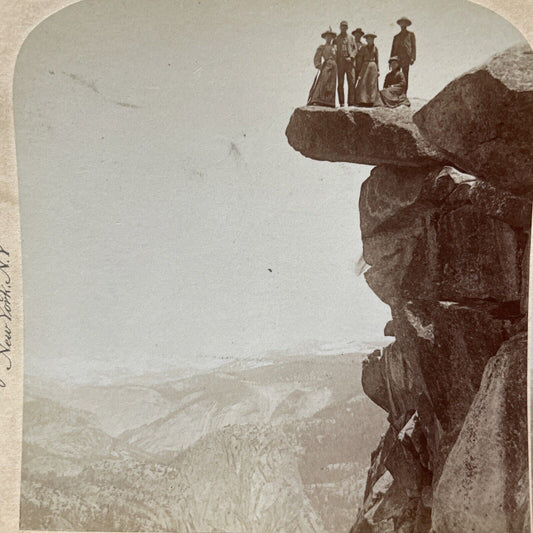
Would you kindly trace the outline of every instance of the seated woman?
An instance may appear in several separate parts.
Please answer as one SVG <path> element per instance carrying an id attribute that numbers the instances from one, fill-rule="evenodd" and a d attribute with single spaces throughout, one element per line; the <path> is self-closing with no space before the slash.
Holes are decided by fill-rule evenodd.
<path id="1" fill-rule="evenodd" d="M 376 33 L 368 33 L 363 36 L 367 42 L 360 50 L 358 54 L 358 61 L 360 61 L 360 69 L 355 92 L 356 105 L 365 107 L 380 106 L 381 102 L 378 83 L 379 69 L 379 61 L 378 50 L 374 43 L 376 37 Z"/>
<path id="2" fill-rule="evenodd" d="M 331 27 L 321 35 L 327 42 L 319 46 L 314 57 L 314 65 L 319 71 L 311 88 L 308 99 L 307 105 L 318 105 L 331 107 L 335 107 L 335 95 L 337 75 L 336 52 L 336 47 L 332 40 L 336 37 L 336 33 L 332 31 Z"/>
<path id="3" fill-rule="evenodd" d="M 410 106 L 410 103 L 406 95 L 407 86 L 405 77 L 400 67 L 399 57 L 394 56 L 389 59 L 389 65 L 390 71 L 385 78 L 383 90 L 379 91 L 384 105 L 391 108 L 401 106 L 401 105 Z"/>

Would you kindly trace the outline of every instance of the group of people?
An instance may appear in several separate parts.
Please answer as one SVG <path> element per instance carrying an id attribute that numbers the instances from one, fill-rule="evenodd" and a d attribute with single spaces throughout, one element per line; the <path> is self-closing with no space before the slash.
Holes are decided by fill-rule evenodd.
<path id="1" fill-rule="evenodd" d="M 379 91 L 379 59 L 378 50 L 375 44 L 376 34 L 371 32 L 365 33 L 359 28 L 348 34 L 348 24 L 345 20 L 340 23 L 340 32 L 338 36 L 331 28 L 320 35 L 327 41 L 318 47 L 314 57 L 314 65 L 319 70 L 309 93 L 308 105 L 317 105 L 335 107 L 335 88 L 337 87 L 339 106 L 345 106 L 344 82 L 346 78 L 348 89 L 347 101 L 349 106 L 361 106 L 370 107 L 377 106 L 396 107 L 402 105 L 410 105 L 407 95 L 409 69 L 416 59 L 416 43 L 414 33 L 406 29 L 412 24 L 408 18 L 402 17 L 397 22 L 402 30 L 394 37 L 389 62 L 389 71 L 384 80 L 383 89 Z M 365 38 L 366 44 L 360 39 Z"/>

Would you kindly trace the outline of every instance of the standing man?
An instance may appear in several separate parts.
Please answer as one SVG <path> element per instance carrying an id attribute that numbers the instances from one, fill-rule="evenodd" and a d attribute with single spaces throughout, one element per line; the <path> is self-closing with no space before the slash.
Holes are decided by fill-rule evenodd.
<path id="1" fill-rule="evenodd" d="M 355 68 L 354 63 L 357 52 L 357 48 L 355 38 L 347 33 L 348 24 L 345 20 L 340 23 L 340 33 L 335 42 L 337 49 L 336 62 L 337 60 L 338 82 L 338 96 L 340 106 L 344 106 L 344 77 L 346 76 L 348 87 L 348 105 L 355 105 Z"/>
<path id="2" fill-rule="evenodd" d="M 409 76 L 409 69 L 416 59 L 416 45 L 415 34 L 407 30 L 407 27 L 412 24 L 408 18 L 403 17 L 396 21 L 401 28 L 401 31 L 394 37 L 391 52 L 391 57 L 397 56 L 399 60 L 401 69 L 404 75 L 406 82 L 406 91 L 408 86 Z"/>
<path id="3" fill-rule="evenodd" d="M 360 54 L 359 53 L 364 44 L 361 40 L 361 37 L 365 34 L 361 28 L 358 28 L 351 33 L 355 39 L 357 49 L 355 63 L 355 80 L 357 80 L 360 72 L 361 68 Z"/>

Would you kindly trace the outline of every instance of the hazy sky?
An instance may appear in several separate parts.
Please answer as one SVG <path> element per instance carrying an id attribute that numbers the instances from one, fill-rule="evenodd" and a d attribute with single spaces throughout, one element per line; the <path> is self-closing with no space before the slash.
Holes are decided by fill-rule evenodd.
<path id="1" fill-rule="evenodd" d="M 357 205 L 360 186 L 371 170 L 368 166 L 322 163 L 306 159 L 288 147 L 284 132 L 293 108 L 304 103 L 315 72 L 311 60 L 323 30 L 346 18 L 351 26 L 376 31 L 383 73 L 399 15 L 413 18 L 419 52 L 410 80 L 410 95 L 430 98 L 457 75 L 485 61 L 492 54 L 523 39 L 505 20 L 483 8 L 465 1 L 309 1 L 303 2 L 128 0 L 85 0 L 50 17 L 31 33 L 18 58 L 15 80 L 15 117 L 23 244 L 25 335 L 25 364 L 28 372 L 83 381 L 101 372 L 134 373 L 210 362 L 214 357 L 249 357 L 273 349 L 306 350 L 309 343 L 339 344 L 379 340 L 390 312 L 353 271 L 361 252 Z"/>

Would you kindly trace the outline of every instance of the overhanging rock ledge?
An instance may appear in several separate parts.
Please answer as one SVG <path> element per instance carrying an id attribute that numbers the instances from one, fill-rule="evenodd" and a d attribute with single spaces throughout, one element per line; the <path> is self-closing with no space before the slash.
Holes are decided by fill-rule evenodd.
<path id="1" fill-rule="evenodd" d="M 300 107 L 295 110 L 286 129 L 286 134 L 290 145 L 305 156 L 313 159 L 336 162 L 348 162 L 372 165 L 392 163 L 396 165 L 417 166 L 429 166 L 445 162 L 447 158 L 440 150 L 423 138 L 413 120 L 413 114 L 424 105 L 425 101 L 413 99 L 411 108 L 403 106 L 395 109 L 382 107 L 370 108 L 357 107 L 331 108 L 315 106 Z"/>
<path id="2" fill-rule="evenodd" d="M 388 414 L 389 427 L 371 457 L 363 503 L 350 533 L 529 533 L 529 505 L 527 419 L 527 340 L 533 149 L 533 56 L 526 44 L 498 54 L 485 65 L 458 78 L 417 112 L 422 102 L 415 100 L 413 108 L 296 108 L 286 131 L 291 146 L 312 159 L 376 165 L 360 189 L 359 215 L 367 284 L 391 308 L 392 320 L 385 333 L 394 337 L 394 343 L 371 354 L 363 365 L 362 382 L 366 394 Z"/>

